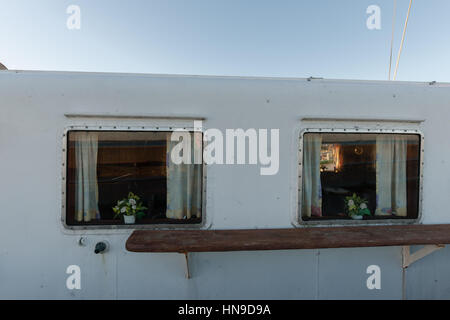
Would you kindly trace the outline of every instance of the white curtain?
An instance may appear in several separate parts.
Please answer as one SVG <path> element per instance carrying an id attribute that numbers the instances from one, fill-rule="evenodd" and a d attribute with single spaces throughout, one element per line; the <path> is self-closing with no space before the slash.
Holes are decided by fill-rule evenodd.
<path id="1" fill-rule="evenodd" d="M 187 156 L 186 160 L 190 160 L 190 164 L 185 162 L 178 164 L 174 163 L 171 158 L 172 151 L 177 145 L 180 146 L 180 141 L 171 141 L 171 135 L 169 134 L 167 140 L 167 204 L 166 217 L 172 219 L 188 219 L 194 217 L 201 217 L 202 197 L 202 164 L 195 164 L 195 159 L 201 159 L 202 147 L 202 137 L 201 133 L 194 133 L 184 132 L 183 143 L 182 141 L 183 151 L 188 153 L 183 156 Z"/>
<path id="2" fill-rule="evenodd" d="M 76 181 L 75 196 L 75 219 L 80 222 L 83 221 L 87 222 L 93 219 L 99 219 L 100 217 L 98 206 L 98 193 L 97 170 L 98 136 L 97 132 L 75 132 L 71 135 L 74 135 L 75 145 L 75 156 L 76 160 L 75 177 Z"/>
<path id="3" fill-rule="evenodd" d="M 303 176 L 302 215 L 305 217 L 318 216 L 322 216 L 322 191 L 320 177 L 320 162 L 322 138 L 320 134 L 308 134 L 310 133 L 304 135 L 303 148 Z"/>
<path id="4" fill-rule="evenodd" d="M 376 143 L 376 192 L 377 202 L 375 215 L 388 215 L 407 216 L 407 192 L 406 185 L 407 181 L 406 170 L 407 148 L 407 137 L 400 135 L 392 135 L 385 134 L 377 136 Z"/>

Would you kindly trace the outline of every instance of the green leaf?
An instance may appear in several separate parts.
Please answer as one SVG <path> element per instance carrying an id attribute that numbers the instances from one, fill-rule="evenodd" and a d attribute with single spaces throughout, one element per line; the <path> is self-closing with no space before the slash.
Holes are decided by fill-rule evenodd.
<path id="1" fill-rule="evenodd" d="M 359 215 L 371 215 L 370 210 L 367 208 L 363 209 L 360 209 L 359 211 Z"/>
<path id="2" fill-rule="evenodd" d="M 144 218 L 146 215 L 146 213 L 141 211 L 139 212 L 137 212 L 136 215 L 137 218 L 140 219 Z"/>

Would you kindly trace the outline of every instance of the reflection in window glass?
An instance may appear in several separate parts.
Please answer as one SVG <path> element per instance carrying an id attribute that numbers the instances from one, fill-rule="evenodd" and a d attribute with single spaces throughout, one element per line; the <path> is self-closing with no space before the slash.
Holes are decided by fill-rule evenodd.
<path id="1" fill-rule="evenodd" d="M 303 137 L 303 171 L 301 203 L 302 220 L 351 219 L 413 219 L 418 218 L 420 136 L 412 134 L 374 134 L 364 133 L 360 134 L 348 133 L 338 134 L 332 133 L 306 133 Z"/>
<path id="2" fill-rule="evenodd" d="M 176 164 L 171 161 L 171 151 L 177 146 L 179 151 L 180 141 L 171 141 L 171 132 L 91 131 L 70 131 L 68 135 L 67 166 L 67 206 L 66 221 L 67 225 L 114 224 L 123 224 L 126 215 L 133 215 L 135 221 L 130 223 L 145 224 L 170 223 L 201 223 L 202 199 L 202 165 L 195 162 Z M 190 151 L 192 156 L 202 150 L 202 133 L 186 133 L 189 142 L 181 152 Z"/>

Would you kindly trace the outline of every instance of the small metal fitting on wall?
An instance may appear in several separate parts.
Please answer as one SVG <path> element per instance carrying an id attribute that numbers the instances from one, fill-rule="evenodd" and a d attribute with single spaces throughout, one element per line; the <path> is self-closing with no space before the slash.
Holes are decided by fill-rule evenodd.
<path id="1" fill-rule="evenodd" d="M 109 249 L 109 243 L 106 241 L 104 240 L 96 243 L 94 253 L 97 254 L 101 253 L 102 254 L 108 251 Z"/>

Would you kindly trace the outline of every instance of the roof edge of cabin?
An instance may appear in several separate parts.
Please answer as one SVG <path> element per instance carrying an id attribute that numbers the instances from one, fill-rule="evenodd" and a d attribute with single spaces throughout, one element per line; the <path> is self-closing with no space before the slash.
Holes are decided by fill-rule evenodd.
<path id="1" fill-rule="evenodd" d="M 5 67 L 5 71 L 0 69 L 3 73 L 28 74 L 46 74 L 50 75 L 54 74 L 77 75 L 117 76 L 151 77 L 156 78 L 188 78 L 211 79 L 228 79 L 251 80 L 261 80 L 284 81 L 296 81 L 319 82 L 325 82 L 329 83 L 338 82 L 346 83 L 389 84 L 411 84 L 431 86 L 432 85 L 437 86 L 442 85 L 450 87 L 450 82 L 424 81 L 373 80 L 367 79 L 341 79 L 317 77 L 288 77 L 254 76 L 226 75 L 214 75 L 176 74 L 154 73 L 138 73 L 116 72 L 79 71 L 51 70 L 12 70 Z"/>

